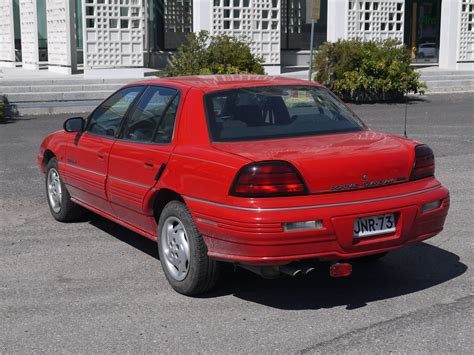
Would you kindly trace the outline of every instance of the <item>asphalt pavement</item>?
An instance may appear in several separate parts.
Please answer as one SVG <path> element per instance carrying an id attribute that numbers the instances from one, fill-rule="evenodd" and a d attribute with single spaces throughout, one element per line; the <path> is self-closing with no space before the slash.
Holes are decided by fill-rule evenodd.
<path id="1" fill-rule="evenodd" d="M 443 232 L 431 240 L 393 252 L 380 261 L 369 265 L 355 264 L 353 276 L 343 279 L 330 279 L 326 268 L 317 270 L 306 277 L 264 280 L 245 270 L 226 271 L 217 291 L 199 298 L 185 297 L 174 292 L 168 285 L 160 266 L 155 243 L 91 213 L 81 222 L 69 224 L 57 223 L 50 215 L 45 197 L 44 178 L 38 171 L 35 160 L 40 142 L 47 133 L 60 129 L 67 115 L 23 117 L 0 125 L 0 353 L 279 353 L 471 353 L 474 347 L 473 240 L 474 94 L 454 94 L 430 96 L 408 102 L 408 136 L 429 144 L 436 154 L 436 175 L 451 191 L 451 209 Z M 403 134 L 405 104 L 350 105 L 374 129 Z"/>

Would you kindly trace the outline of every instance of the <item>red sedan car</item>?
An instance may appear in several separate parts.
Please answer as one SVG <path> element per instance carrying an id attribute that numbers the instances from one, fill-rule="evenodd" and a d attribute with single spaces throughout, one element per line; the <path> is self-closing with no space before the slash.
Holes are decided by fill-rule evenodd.
<path id="1" fill-rule="evenodd" d="M 65 121 L 64 130 L 47 136 L 41 146 L 38 158 L 39 167 L 46 176 L 47 199 L 53 217 L 59 221 L 70 221 L 78 217 L 84 207 L 157 242 L 161 264 L 168 280 L 176 291 L 189 295 L 206 292 L 216 283 L 220 262 L 231 262 L 266 277 L 309 272 L 316 261 L 329 261 L 331 276 L 348 276 L 352 270 L 348 259 L 380 256 L 391 250 L 435 236 L 442 230 L 449 207 L 449 193 L 434 176 L 434 159 L 432 150 L 422 143 L 394 135 L 371 130 L 347 107 L 328 90 L 318 84 L 286 78 L 263 76 L 204 76 L 159 79 L 127 85 L 109 97 L 85 119 L 76 117 Z"/>

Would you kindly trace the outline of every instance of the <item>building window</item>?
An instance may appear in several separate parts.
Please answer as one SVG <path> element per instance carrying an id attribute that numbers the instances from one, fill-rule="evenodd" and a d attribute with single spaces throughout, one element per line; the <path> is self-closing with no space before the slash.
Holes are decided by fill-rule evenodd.
<path id="1" fill-rule="evenodd" d="M 148 0 L 148 26 L 149 40 L 148 45 L 150 50 L 174 50 L 184 43 L 188 34 L 192 32 L 192 7 L 193 3 L 192 0 Z"/>
<path id="2" fill-rule="evenodd" d="M 289 50 L 309 50 L 310 46 L 311 26 L 311 17 L 310 15 L 312 0 L 281 0 L 281 48 Z M 315 23 L 314 44 L 314 48 L 318 48 L 323 43 L 327 40 L 327 4 L 328 0 L 321 0 L 321 10 L 320 19 Z"/>

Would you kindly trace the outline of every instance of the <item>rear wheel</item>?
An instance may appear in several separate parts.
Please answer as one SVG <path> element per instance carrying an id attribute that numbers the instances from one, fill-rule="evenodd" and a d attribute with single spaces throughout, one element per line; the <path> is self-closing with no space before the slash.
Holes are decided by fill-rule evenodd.
<path id="1" fill-rule="evenodd" d="M 177 292 L 187 295 L 196 295 L 210 290 L 215 286 L 218 276 L 218 263 L 207 256 L 207 248 L 203 239 L 194 223 L 191 215 L 185 204 L 179 201 L 172 201 L 167 204 L 161 214 L 159 222 L 159 230 L 157 242 L 160 260 L 163 269 L 169 283 Z"/>
<path id="2" fill-rule="evenodd" d="M 58 163 L 56 158 L 51 158 L 47 165 L 46 172 L 46 191 L 49 208 L 52 215 L 57 221 L 64 222 L 69 222 L 77 219 L 83 214 L 83 209 L 72 201 L 68 192 L 60 176 L 58 168 Z"/>

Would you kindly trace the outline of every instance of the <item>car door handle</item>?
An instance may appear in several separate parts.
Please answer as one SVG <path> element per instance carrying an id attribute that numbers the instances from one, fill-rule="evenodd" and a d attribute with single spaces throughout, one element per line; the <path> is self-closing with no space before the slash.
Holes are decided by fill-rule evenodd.
<path id="1" fill-rule="evenodd" d="M 105 154 L 98 153 L 98 159 L 102 161 L 105 159 Z"/>
<path id="2" fill-rule="evenodd" d="M 144 164 L 145 168 L 148 168 L 149 169 L 154 167 L 153 161 L 145 161 Z"/>

